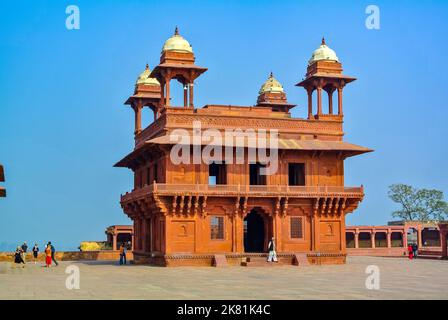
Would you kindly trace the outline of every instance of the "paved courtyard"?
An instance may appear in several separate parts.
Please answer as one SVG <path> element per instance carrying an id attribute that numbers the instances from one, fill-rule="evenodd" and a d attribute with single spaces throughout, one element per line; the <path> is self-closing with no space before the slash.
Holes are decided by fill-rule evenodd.
<path id="1" fill-rule="evenodd" d="M 29 264 L 23 269 L 12 269 L 10 264 L 0 262 L 0 299 L 180 299 L 184 300 L 193 299 L 448 299 L 448 261 L 430 260 L 417 260 L 411 261 L 399 258 L 349 257 L 346 265 L 316 266 L 297 267 L 291 266 L 279 266 L 271 268 L 259 267 L 229 267 L 225 268 L 189 267 L 167 268 L 129 265 L 121 267 L 113 262 L 61 262 L 58 267 L 47 269 L 39 265 Z M 380 276 L 380 290 L 367 290 L 365 283 L 368 275 L 365 268 L 370 265 L 379 266 Z M 65 285 L 68 275 L 65 271 L 68 265 L 77 265 L 80 271 L 80 289 L 68 290 Z"/>

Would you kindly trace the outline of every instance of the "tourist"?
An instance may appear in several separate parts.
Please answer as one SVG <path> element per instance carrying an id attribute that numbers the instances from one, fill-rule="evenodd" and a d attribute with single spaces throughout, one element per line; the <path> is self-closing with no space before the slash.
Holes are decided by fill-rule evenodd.
<path id="1" fill-rule="evenodd" d="M 52 259 L 52 251 L 50 242 L 49 242 L 46 247 L 45 252 L 45 259 L 46 267 L 49 268 L 51 267 Z"/>
<path id="2" fill-rule="evenodd" d="M 417 243 L 414 242 L 412 245 L 413 255 L 414 258 L 417 258 L 418 251 L 418 247 Z"/>
<path id="3" fill-rule="evenodd" d="M 276 253 L 274 237 L 271 237 L 273 238 L 269 241 L 268 248 L 269 253 L 268 257 L 267 262 L 278 262 Z"/>
<path id="4" fill-rule="evenodd" d="M 23 258 L 24 263 L 26 263 L 26 254 L 28 247 L 26 243 L 27 242 L 24 242 L 21 247 Z"/>
<path id="5" fill-rule="evenodd" d="M 120 259 L 119 263 L 120 265 L 125 264 L 126 264 L 126 248 L 123 242 L 120 247 Z"/>
<path id="6" fill-rule="evenodd" d="M 51 260 L 56 264 L 54 265 L 58 266 L 58 263 L 55 258 L 55 248 L 52 244 L 50 240 L 48 243 L 49 247 L 50 245 L 51 251 Z"/>
<path id="7" fill-rule="evenodd" d="M 20 246 L 18 246 L 14 254 L 14 261 L 15 265 L 19 265 L 19 264 L 23 263 L 23 267 L 25 267 L 25 261 L 23 259 L 23 252 Z"/>
<path id="8" fill-rule="evenodd" d="M 32 250 L 33 254 L 33 256 L 34 264 L 38 263 L 37 262 L 39 250 L 37 243 L 36 243 L 33 248 Z"/>
<path id="9" fill-rule="evenodd" d="M 411 261 L 413 258 L 413 251 L 412 244 L 409 244 L 408 247 L 408 256 Z"/>

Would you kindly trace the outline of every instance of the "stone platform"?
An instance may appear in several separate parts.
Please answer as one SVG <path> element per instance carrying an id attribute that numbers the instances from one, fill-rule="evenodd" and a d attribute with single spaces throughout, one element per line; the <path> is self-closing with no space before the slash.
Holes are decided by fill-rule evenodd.
<path id="1" fill-rule="evenodd" d="M 25 269 L 11 269 L 7 263 L 0 262 L 0 299 L 186 299 L 372 299 L 448 299 L 448 260 L 411 260 L 400 258 L 365 257 L 348 257 L 346 264 L 310 266 L 281 266 L 273 268 L 259 267 L 248 268 L 244 267 L 216 268 L 190 267 L 164 268 L 152 266 L 134 265 L 119 266 L 115 261 L 82 261 L 72 262 L 64 261 L 57 267 L 47 269 L 39 265 L 27 264 Z M 67 277 L 65 270 L 68 265 L 78 266 L 80 271 L 80 290 L 68 290 L 65 285 Z M 378 266 L 380 273 L 380 290 L 368 290 L 365 285 L 367 277 L 366 268 L 371 265 Z"/>

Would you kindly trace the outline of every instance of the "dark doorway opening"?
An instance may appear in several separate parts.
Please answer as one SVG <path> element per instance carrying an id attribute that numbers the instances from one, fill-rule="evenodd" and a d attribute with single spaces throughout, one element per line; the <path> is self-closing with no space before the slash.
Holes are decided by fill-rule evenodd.
<path id="1" fill-rule="evenodd" d="M 250 185 L 266 185 L 266 175 L 261 173 L 261 169 L 266 167 L 265 165 L 258 163 L 251 163 L 250 165 L 249 163 L 250 169 Z"/>
<path id="2" fill-rule="evenodd" d="M 264 220 L 262 216 L 258 214 L 256 210 L 252 210 L 246 217 L 244 220 L 244 248 L 245 252 L 264 252 L 265 232 Z"/>
<path id="3" fill-rule="evenodd" d="M 117 248 L 113 250 L 117 250 L 120 248 L 121 244 L 124 244 L 127 249 L 131 249 L 132 247 L 132 237 L 130 233 L 118 233 L 117 238 Z"/>
<path id="4" fill-rule="evenodd" d="M 305 184 L 305 168 L 303 163 L 289 163 L 288 167 L 289 185 L 292 186 L 304 186 Z"/>

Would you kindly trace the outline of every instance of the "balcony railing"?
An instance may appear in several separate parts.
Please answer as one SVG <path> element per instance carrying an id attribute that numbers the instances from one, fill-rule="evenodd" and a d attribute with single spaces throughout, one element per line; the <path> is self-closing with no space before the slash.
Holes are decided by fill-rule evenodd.
<path id="1" fill-rule="evenodd" d="M 121 200 L 126 201 L 144 196 L 150 193 L 154 193 L 160 195 L 196 195 L 219 196 L 235 196 L 235 195 L 263 197 L 276 197 L 283 196 L 304 198 L 311 197 L 321 197 L 332 196 L 351 197 L 358 198 L 362 197 L 364 193 L 363 186 L 359 187 L 329 186 L 300 186 L 278 185 L 219 185 L 197 184 L 173 184 L 155 183 L 135 190 L 129 193 L 122 195 Z"/>

